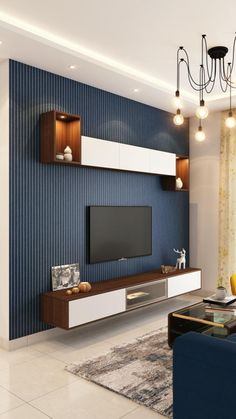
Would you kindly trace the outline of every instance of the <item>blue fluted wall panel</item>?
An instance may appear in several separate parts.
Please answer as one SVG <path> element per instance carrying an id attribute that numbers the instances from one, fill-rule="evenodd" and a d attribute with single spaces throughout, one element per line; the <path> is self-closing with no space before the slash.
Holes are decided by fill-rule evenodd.
<path id="1" fill-rule="evenodd" d="M 106 139 L 188 155 L 188 123 L 183 127 L 174 127 L 171 114 L 83 84 L 11 60 L 10 65 L 10 314 L 10 338 L 12 339 L 43 330 L 48 327 L 39 320 L 39 294 L 51 289 L 50 266 L 78 262 L 81 266 L 81 279 L 93 282 L 154 269 L 162 263 L 174 263 L 175 257 L 172 251 L 173 247 L 185 247 L 188 251 L 188 194 L 161 191 L 159 176 L 95 169 L 42 164 L 39 160 L 39 117 L 41 113 L 54 109 L 81 115 L 83 135 Z M 153 255 L 130 259 L 125 262 L 109 262 L 90 265 L 86 263 L 86 207 L 92 205 L 150 205 L 153 209 Z"/>

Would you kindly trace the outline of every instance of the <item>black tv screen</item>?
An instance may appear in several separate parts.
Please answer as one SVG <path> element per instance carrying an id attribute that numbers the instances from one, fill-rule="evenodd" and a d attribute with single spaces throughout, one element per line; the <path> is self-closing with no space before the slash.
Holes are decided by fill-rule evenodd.
<path id="1" fill-rule="evenodd" d="M 133 207 L 129 206 L 90 206 L 90 216 L 89 233 L 90 237 L 89 246 L 89 262 L 92 263 L 115 260 L 126 258 L 148 255 L 152 255 L 152 207 L 137 206 Z"/>

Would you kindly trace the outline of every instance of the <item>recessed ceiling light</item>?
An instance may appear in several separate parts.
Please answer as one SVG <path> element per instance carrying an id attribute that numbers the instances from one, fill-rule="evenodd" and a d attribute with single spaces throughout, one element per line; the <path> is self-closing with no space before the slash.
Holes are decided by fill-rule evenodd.
<path id="1" fill-rule="evenodd" d="M 0 44 L 1 46 L 3 42 L 0 40 Z"/>
<path id="2" fill-rule="evenodd" d="M 76 65 L 69 65 L 68 68 L 72 70 L 76 68 Z"/>
<path id="3" fill-rule="evenodd" d="M 139 89 L 138 88 L 134 88 L 133 91 L 134 93 L 138 93 L 139 91 Z"/>

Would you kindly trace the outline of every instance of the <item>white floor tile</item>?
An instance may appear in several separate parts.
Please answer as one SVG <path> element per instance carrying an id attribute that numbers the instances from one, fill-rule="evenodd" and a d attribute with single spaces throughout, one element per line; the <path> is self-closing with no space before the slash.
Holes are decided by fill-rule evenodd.
<path id="1" fill-rule="evenodd" d="M 55 419 L 118 419 L 122 416 L 132 411 L 136 405 L 124 397 L 120 396 L 97 385 L 82 379 L 79 380 L 69 385 L 31 402 L 29 403 Z"/>
<path id="2" fill-rule="evenodd" d="M 11 409 L 13 409 L 21 405 L 22 404 L 24 404 L 24 401 L 13 395 L 3 388 L 0 387 L 0 414 L 1 414 Z"/>
<path id="3" fill-rule="evenodd" d="M 56 389 L 62 387 L 75 381 L 77 377 L 71 374 L 69 374 L 64 370 L 65 364 L 46 355 L 28 362 L 15 366 L 7 370 L 3 370 L 0 375 L 0 385 L 25 401 L 29 401 Z"/>
<path id="4" fill-rule="evenodd" d="M 27 404 L 24 404 L 24 405 L 0 415 L 0 419 L 45 419 L 49 417 L 38 410 Z"/>
<path id="5" fill-rule="evenodd" d="M 18 349 L 14 351 L 8 351 L 1 349 L 0 350 L 0 371 L 4 369 L 9 369 L 9 368 L 32 360 L 38 357 L 42 357 L 42 352 L 37 351 L 37 350 L 32 347 L 28 347 L 24 348 Z"/>
<path id="6" fill-rule="evenodd" d="M 138 408 L 131 412 L 126 415 L 122 416 L 122 419 L 166 419 L 166 417 L 147 408 L 142 407 L 138 407 Z"/>

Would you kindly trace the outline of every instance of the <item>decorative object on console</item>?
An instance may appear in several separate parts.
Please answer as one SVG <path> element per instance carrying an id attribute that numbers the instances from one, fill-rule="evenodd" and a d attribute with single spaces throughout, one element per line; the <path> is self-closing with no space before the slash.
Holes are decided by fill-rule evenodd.
<path id="1" fill-rule="evenodd" d="M 67 295 L 72 295 L 72 290 L 70 289 L 69 288 L 66 292 Z"/>
<path id="2" fill-rule="evenodd" d="M 176 266 L 165 265 L 161 265 L 161 270 L 163 274 L 167 274 L 173 272 L 177 269 Z"/>
<path id="3" fill-rule="evenodd" d="M 72 290 L 72 294 L 78 294 L 80 292 L 80 288 L 78 287 L 73 287 Z"/>
<path id="4" fill-rule="evenodd" d="M 52 289 L 53 291 L 70 288 L 76 286 L 78 286 L 80 282 L 80 269 L 79 264 L 69 264 L 71 265 L 67 265 L 55 266 L 51 268 L 52 276 Z"/>
<path id="5" fill-rule="evenodd" d="M 227 291 L 225 287 L 223 286 L 218 286 L 216 290 L 215 298 L 218 300 L 223 300 L 225 299 L 227 295 Z"/>
<path id="6" fill-rule="evenodd" d="M 70 147 L 69 146 L 65 146 L 67 147 L 64 149 L 64 159 L 67 161 L 71 161 L 73 160 L 72 151 Z"/>
<path id="7" fill-rule="evenodd" d="M 178 257 L 176 263 L 176 268 L 181 269 L 181 268 L 184 269 L 186 268 L 186 250 L 183 248 L 184 249 L 180 250 L 173 249 L 175 253 L 181 254 L 180 255 L 179 259 Z"/>
<path id="8" fill-rule="evenodd" d="M 79 290 L 82 292 L 89 292 L 91 289 L 92 288 L 90 283 L 88 282 L 81 282 L 79 285 Z"/>
<path id="9" fill-rule="evenodd" d="M 179 176 L 176 180 L 176 189 L 182 189 L 183 185 L 183 182 Z"/>

